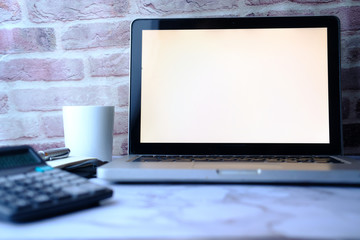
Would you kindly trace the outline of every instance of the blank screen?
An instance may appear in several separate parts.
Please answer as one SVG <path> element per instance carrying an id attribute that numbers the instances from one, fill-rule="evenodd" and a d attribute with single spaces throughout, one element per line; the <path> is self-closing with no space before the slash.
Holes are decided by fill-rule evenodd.
<path id="1" fill-rule="evenodd" d="M 140 142 L 145 143 L 329 143 L 328 75 L 327 62 L 327 28 L 280 28 L 278 29 L 221 29 L 199 30 L 143 30 L 142 35 L 141 109 Z"/>

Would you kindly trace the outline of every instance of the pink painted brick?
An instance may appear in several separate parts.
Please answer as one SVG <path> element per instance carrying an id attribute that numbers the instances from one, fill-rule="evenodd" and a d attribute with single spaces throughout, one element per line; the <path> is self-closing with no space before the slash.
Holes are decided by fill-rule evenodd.
<path id="1" fill-rule="evenodd" d="M 61 39 L 63 47 L 67 50 L 74 49 L 83 49 L 103 47 L 113 47 L 115 46 L 120 47 L 129 46 L 130 34 L 130 21 L 122 21 L 115 23 L 99 23 L 79 24 L 71 27 L 67 30 L 63 34 Z"/>
<path id="2" fill-rule="evenodd" d="M 350 114 L 350 99 L 348 97 L 342 96 L 342 119 L 345 120 L 349 118 Z"/>
<path id="3" fill-rule="evenodd" d="M 286 16 L 310 16 L 314 15 L 314 13 L 313 11 L 308 9 L 306 10 L 300 10 L 291 9 L 287 10 L 272 10 L 265 12 L 257 12 L 246 15 L 249 16 Z"/>
<path id="4" fill-rule="evenodd" d="M 38 151 L 42 151 L 48 149 L 56 148 L 65 147 L 64 141 L 60 141 L 52 142 L 48 140 L 45 141 L 47 142 L 42 143 L 30 144 L 34 149 L 34 150 Z"/>
<path id="5" fill-rule="evenodd" d="M 124 76 L 129 74 L 129 54 L 127 51 L 126 53 L 122 53 L 114 54 L 98 57 L 91 57 L 89 58 L 90 68 L 90 72 L 91 76 L 95 77 L 104 76 L 102 77 L 111 76 Z"/>
<path id="6" fill-rule="evenodd" d="M 29 15 L 30 20 L 37 23 L 45 22 L 62 21 L 85 20 L 91 19 L 119 17 L 123 16 L 127 13 L 129 6 L 128 0 L 83 0 L 79 1 L 69 0 L 28 0 L 27 4 Z"/>
<path id="7" fill-rule="evenodd" d="M 1 141 L 5 140 L 26 139 L 33 139 L 39 136 L 39 123 L 37 118 L 33 117 L 21 117 L 21 115 L 18 115 L 18 117 L 1 118 L 0 121 L 0 139 Z"/>
<path id="8" fill-rule="evenodd" d="M 0 80 L 9 81 L 14 81 L 18 80 L 27 81 L 48 81 L 71 80 L 79 80 L 83 79 L 84 75 L 84 68 L 83 63 L 81 59 L 16 59 L 5 62 L 0 62 Z"/>
<path id="9" fill-rule="evenodd" d="M 63 124 L 62 113 L 61 115 L 53 116 L 46 116 L 41 118 L 41 127 L 46 137 L 50 138 L 57 137 L 64 137 Z"/>
<path id="10" fill-rule="evenodd" d="M 128 111 L 121 111 L 123 112 L 118 112 L 115 114 L 114 129 L 114 133 L 115 135 L 124 134 L 128 133 Z"/>
<path id="11" fill-rule="evenodd" d="M 13 21 L 17 21 L 21 19 L 21 10 L 19 4 L 17 0 L 2 0 L 0 4 L 0 23 L 10 22 Z"/>
<path id="12" fill-rule="evenodd" d="M 346 60 L 347 61 L 351 64 L 354 63 L 359 63 L 360 61 L 360 47 L 358 48 L 347 49 Z"/>
<path id="13" fill-rule="evenodd" d="M 246 0 L 245 3 L 247 5 L 253 6 L 254 5 L 267 5 L 283 2 L 287 1 L 288 0 Z"/>
<path id="14" fill-rule="evenodd" d="M 349 7 L 340 7 L 332 9 L 328 9 L 320 11 L 320 14 L 331 15 L 335 15 L 339 17 L 340 18 L 341 26 L 341 30 L 345 31 L 349 31 L 360 30 L 360 6 L 353 6 Z"/>
<path id="15" fill-rule="evenodd" d="M 289 0 L 292 2 L 307 4 L 321 4 L 335 2 L 339 2 L 339 0 Z"/>
<path id="16" fill-rule="evenodd" d="M 358 47 L 350 47 L 342 46 L 342 64 L 350 65 L 355 65 L 359 63 L 360 63 L 360 46 Z"/>
<path id="17" fill-rule="evenodd" d="M 168 15 L 177 13 L 198 12 L 213 10 L 224 10 L 237 9 L 239 6 L 239 1 L 237 0 L 207 1 L 209 0 L 193 0 L 195 1 L 181 0 L 176 1 L 170 0 L 140 0 L 138 4 L 139 11 L 143 14 L 154 13 L 160 15 Z"/>
<path id="18" fill-rule="evenodd" d="M 344 90 L 360 90 L 360 67 L 355 67 L 351 68 L 343 68 L 341 72 L 341 76 L 342 88 Z"/>
<path id="19" fill-rule="evenodd" d="M 246 0 L 246 5 L 269 5 L 279 3 L 288 2 L 292 2 L 304 4 L 321 4 L 334 2 L 338 2 L 340 0 Z"/>
<path id="20" fill-rule="evenodd" d="M 6 93 L 2 92 L 0 92 L 0 114 L 5 114 L 9 111 L 8 96 Z"/>
<path id="21" fill-rule="evenodd" d="M 307 9 L 293 9 L 291 8 L 283 10 L 270 10 L 266 12 L 256 12 L 247 15 L 249 16 L 294 16 L 299 15 L 308 16 L 317 14 L 324 15 L 334 15 L 339 17 L 341 25 L 341 31 L 352 31 L 360 29 L 360 6 L 352 6 L 350 7 L 343 7 L 335 8 L 320 10 L 319 13 L 315 13 L 311 8 Z M 304 1 L 298 0 L 291 0 L 291 1 L 299 3 L 323 4 L 329 1 L 302 0 Z M 257 2 L 256 0 L 253 2 Z"/>
<path id="22" fill-rule="evenodd" d="M 122 97 L 118 97 L 117 89 L 112 86 L 91 86 L 87 87 L 56 87 L 45 89 L 19 89 L 13 90 L 10 94 L 10 98 L 14 104 L 15 108 L 19 111 L 23 112 L 34 111 L 57 111 L 62 109 L 62 106 L 69 105 L 112 105 L 116 106 L 120 104 L 124 105 Z"/>
<path id="23" fill-rule="evenodd" d="M 127 135 L 115 135 L 113 141 L 114 142 L 113 147 L 113 155 L 115 156 L 126 155 L 128 152 L 128 140 Z"/>
<path id="24" fill-rule="evenodd" d="M 120 155 L 124 155 L 128 154 L 128 140 L 124 140 L 121 144 L 120 146 L 120 150 L 121 150 L 119 154 Z"/>
<path id="25" fill-rule="evenodd" d="M 54 51 L 56 47 L 56 42 L 54 29 L 50 28 L 15 28 L 13 29 L 0 29 L 0 54 L 16 53 L 37 52 L 41 52 Z"/>
<path id="26" fill-rule="evenodd" d="M 351 48 L 358 48 L 360 45 L 359 46 L 360 40 L 360 34 L 354 31 L 348 31 L 350 32 L 345 32 L 341 34 L 341 45 L 342 47 Z"/>
<path id="27" fill-rule="evenodd" d="M 128 106 L 129 90 L 129 86 L 126 84 L 119 86 L 118 89 L 118 103 L 117 105 L 121 107 L 126 106 Z"/>

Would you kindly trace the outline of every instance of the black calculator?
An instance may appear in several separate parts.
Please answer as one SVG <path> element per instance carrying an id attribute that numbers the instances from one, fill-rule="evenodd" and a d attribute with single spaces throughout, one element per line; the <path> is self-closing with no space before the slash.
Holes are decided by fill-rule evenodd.
<path id="1" fill-rule="evenodd" d="M 48 166 L 40 156 L 29 146 L 18 146 L 14 147 L 6 147 L 0 148 L 0 219 L 15 222 L 25 222 L 44 218 L 86 208 L 98 205 L 100 201 L 109 198 L 113 195 L 113 191 L 106 187 L 91 182 L 87 179 L 66 171 Z"/>

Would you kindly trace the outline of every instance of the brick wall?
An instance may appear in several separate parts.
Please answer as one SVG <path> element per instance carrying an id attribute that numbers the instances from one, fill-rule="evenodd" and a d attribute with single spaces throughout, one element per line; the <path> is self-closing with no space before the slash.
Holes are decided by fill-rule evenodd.
<path id="1" fill-rule="evenodd" d="M 346 153 L 360 153 L 360 0 L 224 0 L 220 1 L 204 0 L 89 0 L 76 1 L 71 0 L 0 0 L 0 145 L 31 144 L 37 149 L 64 146 L 61 106 L 66 105 L 116 105 L 114 145 L 114 155 L 125 154 L 127 150 L 127 131 L 129 68 L 129 26 L 133 19 L 143 17 L 174 17 L 267 16 L 302 15 L 336 15 L 341 19 L 342 39 L 342 72 L 344 136 Z"/>

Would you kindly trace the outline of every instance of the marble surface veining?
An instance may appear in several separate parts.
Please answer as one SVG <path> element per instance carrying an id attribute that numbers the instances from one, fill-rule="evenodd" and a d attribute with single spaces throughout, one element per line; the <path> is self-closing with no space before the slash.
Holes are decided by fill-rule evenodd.
<path id="1" fill-rule="evenodd" d="M 45 220 L 19 225 L 8 223 L 0 223 L 0 239 L 159 239 L 242 239 L 360 239 L 360 188 L 352 187 L 313 187 L 291 186 L 244 185 L 160 184 L 120 184 L 111 186 L 115 192 L 113 198 L 105 201 L 98 207 Z M 103 184 L 101 180 L 93 180 Z"/>

